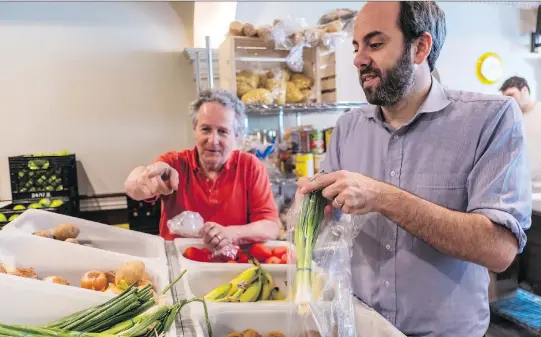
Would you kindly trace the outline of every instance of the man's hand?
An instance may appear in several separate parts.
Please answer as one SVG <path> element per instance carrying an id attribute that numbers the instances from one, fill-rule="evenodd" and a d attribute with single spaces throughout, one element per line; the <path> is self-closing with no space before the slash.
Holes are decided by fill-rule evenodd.
<path id="1" fill-rule="evenodd" d="M 201 235 L 203 238 L 205 244 L 211 246 L 214 250 L 218 250 L 230 244 L 235 245 L 237 242 L 236 234 L 231 228 L 225 227 L 214 222 L 206 222 L 201 230 Z"/>
<path id="2" fill-rule="evenodd" d="M 177 171 L 167 164 L 163 162 L 159 162 L 139 170 L 137 169 L 132 172 L 128 178 L 125 184 L 126 193 L 136 200 L 148 199 L 157 195 L 167 195 L 171 194 L 178 189 L 179 181 L 179 175 Z"/>
<path id="3" fill-rule="evenodd" d="M 345 171 L 339 171 L 315 176 L 313 180 L 306 178 L 301 178 L 298 182 L 299 193 L 306 194 L 318 189 L 323 189 L 322 193 L 325 198 L 332 201 L 331 205 L 336 208 L 341 209 L 343 213 L 359 215 L 375 211 L 375 207 L 384 183 L 378 181 L 367 177 L 361 174 Z M 326 213 L 330 211 L 327 208 Z"/>

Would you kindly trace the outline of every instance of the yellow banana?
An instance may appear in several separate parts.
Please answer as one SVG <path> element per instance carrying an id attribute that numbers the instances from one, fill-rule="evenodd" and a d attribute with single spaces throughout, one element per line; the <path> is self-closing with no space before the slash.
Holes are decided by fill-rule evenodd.
<path id="1" fill-rule="evenodd" d="M 235 294 L 239 288 L 247 288 L 259 275 L 259 267 L 254 266 L 246 270 L 240 274 L 230 282 L 231 288 L 227 295 L 229 297 Z"/>
<path id="2" fill-rule="evenodd" d="M 282 292 L 279 287 L 276 287 L 272 289 L 271 294 L 271 299 L 277 301 L 282 301 L 286 299 L 286 298 Z"/>
<path id="3" fill-rule="evenodd" d="M 226 296 L 229 292 L 231 288 L 231 283 L 227 283 L 220 286 L 214 289 L 205 295 L 204 298 L 206 300 L 217 300 L 222 298 Z"/>
<path id="4" fill-rule="evenodd" d="M 255 302 L 258 298 L 262 289 L 262 284 L 260 278 L 259 278 L 244 291 L 239 298 L 240 302 Z"/>
<path id="5" fill-rule="evenodd" d="M 262 283 L 262 289 L 258 298 L 257 301 L 265 301 L 270 299 L 271 294 L 272 290 L 274 287 L 274 283 L 272 277 L 267 271 L 262 269 L 261 273 L 262 273 L 261 277 Z"/>

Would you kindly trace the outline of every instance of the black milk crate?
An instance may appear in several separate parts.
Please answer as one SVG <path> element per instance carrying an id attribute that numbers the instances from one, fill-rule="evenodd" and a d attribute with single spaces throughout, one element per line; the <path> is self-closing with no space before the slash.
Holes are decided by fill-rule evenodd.
<path id="1" fill-rule="evenodd" d="M 143 232 L 150 234 L 159 234 L 159 223 L 161 215 L 161 199 L 155 199 L 155 198 L 147 200 L 137 201 L 127 196 L 128 214 L 128 221 L 130 226 L 130 230 L 133 230 Z"/>
<path id="2" fill-rule="evenodd" d="M 78 195 L 76 155 L 74 153 L 67 155 L 57 155 L 29 156 L 27 155 L 8 157 L 9 165 L 12 195 L 12 200 L 17 200 L 40 197 L 45 195 L 46 192 L 49 197 L 57 197 Z"/>
<path id="3" fill-rule="evenodd" d="M 2 227 L 13 220 L 18 216 L 25 212 L 26 210 L 34 208 L 71 216 L 77 215 L 78 211 L 78 200 L 66 197 L 61 197 L 57 198 L 40 198 L 19 200 L 0 208 L 0 227 Z M 62 203 L 58 204 L 60 200 Z"/>

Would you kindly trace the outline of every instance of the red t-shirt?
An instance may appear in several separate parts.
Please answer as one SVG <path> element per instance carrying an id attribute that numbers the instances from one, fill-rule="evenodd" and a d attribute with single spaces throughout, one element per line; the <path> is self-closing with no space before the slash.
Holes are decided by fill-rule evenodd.
<path id="1" fill-rule="evenodd" d="M 160 223 L 160 235 L 166 240 L 172 240 L 178 236 L 170 233 L 166 223 L 170 219 L 186 210 L 200 213 L 205 222 L 212 221 L 224 226 L 242 225 L 261 220 L 278 221 L 279 218 L 266 168 L 254 155 L 237 150 L 233 151 L 215 181 L 208 179 L 198 165 L 196 148 L 190 150 L 168 152 L 160 156 L 155 162 L 159 161 L 167 163 L 179 172 L 179 189 L 171 195 L 162 196 L 162 207 Z"/>

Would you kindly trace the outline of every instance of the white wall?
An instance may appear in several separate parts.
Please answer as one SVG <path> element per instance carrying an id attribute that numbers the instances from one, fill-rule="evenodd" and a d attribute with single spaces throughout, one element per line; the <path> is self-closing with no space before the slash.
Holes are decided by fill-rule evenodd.
<path id="1" fill-rule="evenodd" d="M 124 179 L 133 167 L 149 162 L 164 151 L 193 146 L 186 105 L 195 98 L 195 87 L 192 80 L 193 71 L 182 51 L 194 37 L 188 36 L 179 15 L 166 3 L 89 3 L 22 3 L 0 3 L 0 111 L 3 141 L 0 150 L 0 200 L 10 199 L 10 191 L 7 156 L 40 152 L 53 152 L 65 149 L 75 152 L 84 170 L 79 170 L 80 194 L 116 193 L 122 191 Z"/>
<path id="2" fill-rule="evenodd" d="M 441 54 L 437 66 L 442 81 L 445 86 L 456 89 L 489 93 L 498 93 L 499 86 L 507 78 L 514 75 L 524 76 L 530 83 L 532 90 L 541 100 L 541 92 L 537 88 L 536 82 L 541 80 L 541 57 L 529 54 L 529 33 L 533 28 L 531 15 L 535 10 L 528 12 L 530 20 L 527 26 L 523 21 L 526 12 L 514 7 L 502 4 L 476 3 L 438 2 L 446 14 L 448 34 Z M 303 2 L 238 2 L 236 20 L 258 24 L 270 24 L 274 18 L 295 19 L 303 18 L 307 24 L 314 25 L 322 14 L 337 8 L 346 8 L 361 9 L 363 2 L 317 2 L 313 3 Z M 497 52 L 502 59 L 504 66 L 504 75 L 500 81 L 492 85 L 484 85 L 477 78 L 475 72 L 477 60 L 484 52 Z M 310 116 L 304 120 L 315 125 L 333 125 L 336 119 L 336 115 Z M 352 63 L 353 57 L 346 54 L 346 58 L 339 61 L 351 64 L 350 76 L 357 76 Z M 264 127 L 268 119 L 264 119 L 251 122 L 252 127 Z"/>

